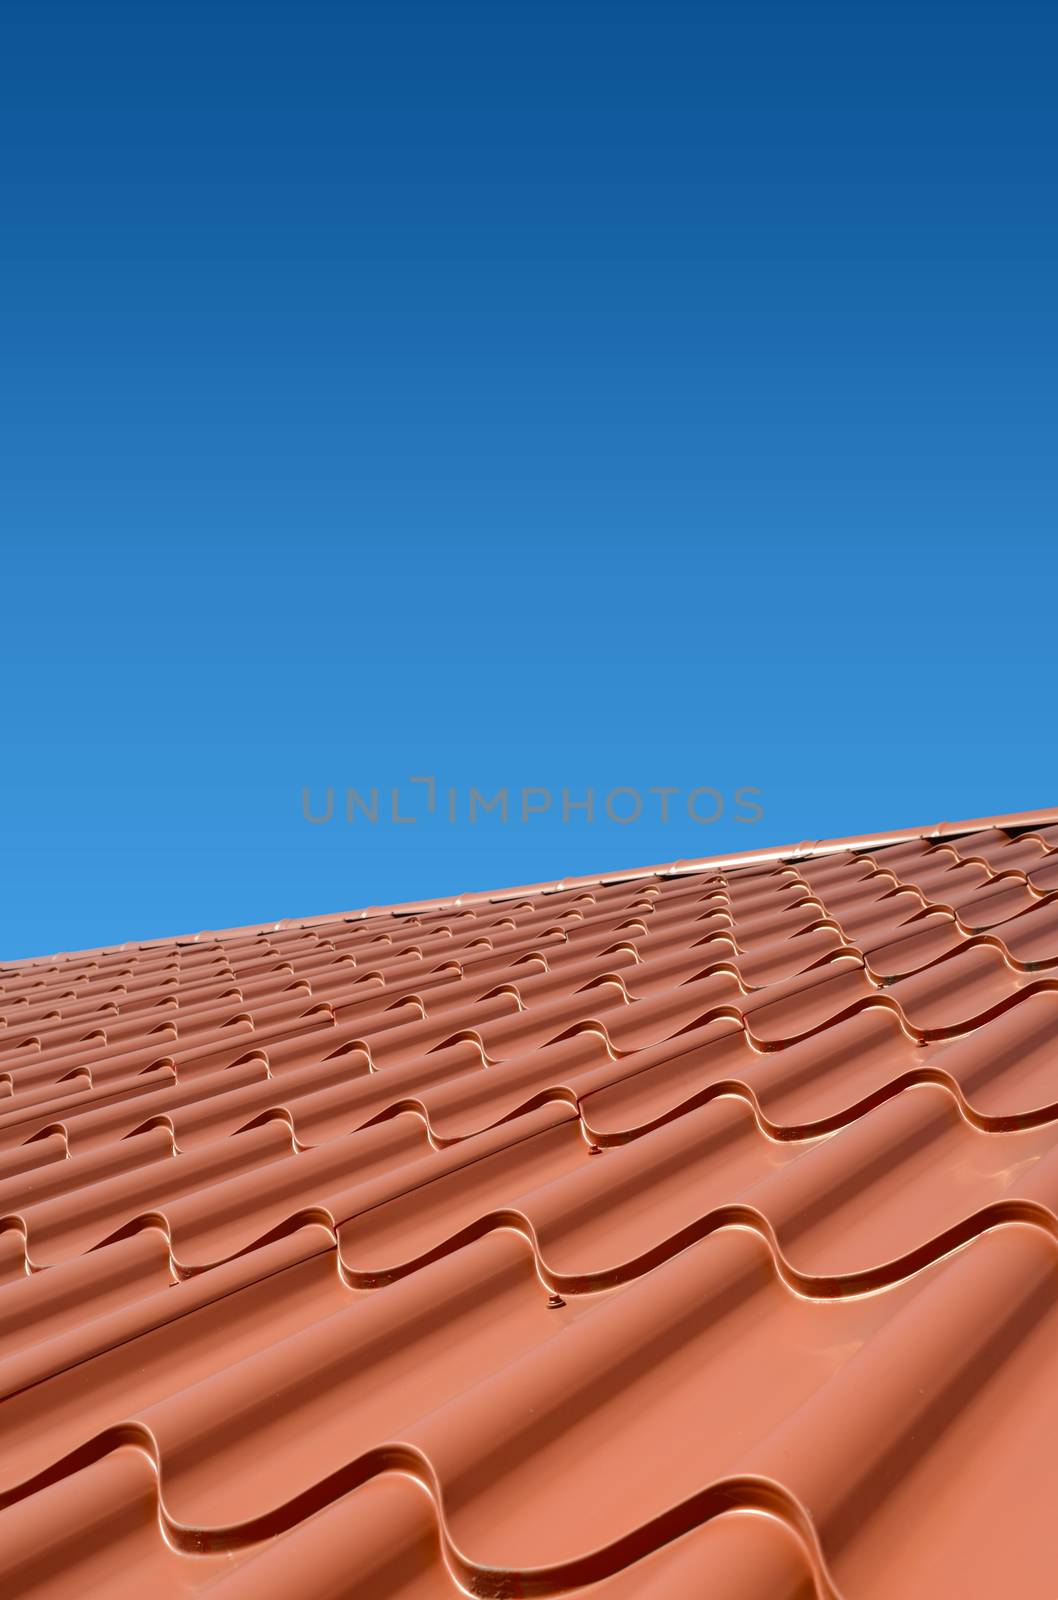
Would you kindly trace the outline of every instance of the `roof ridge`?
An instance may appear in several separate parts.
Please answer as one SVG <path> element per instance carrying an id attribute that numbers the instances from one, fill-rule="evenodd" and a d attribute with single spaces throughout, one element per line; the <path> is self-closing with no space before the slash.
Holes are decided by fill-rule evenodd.
<path id="1" fill-rule="evenodd" d="M 392 903 L 182 934 L 125 941 L 0 962 L 0 972 L 40 965 L 74 956 L 141 950 L 173 945 L 220 942 L 250 935 L 388 917 L 459 910 L 530 894 L 545 894 L 651 878 L 700 873 L 710 868 L 729 869 L 785 861 L 795 862 L 849 850 L 867 850 L 915 840 L 940 840 L 986 829 L 1021 830 L 1058 823 L 1058 806 L 909 828 L 768 847 L 762 850 L 683 859 L 664 863 L 492 889 L 478 890 L 430 899 Z"/>

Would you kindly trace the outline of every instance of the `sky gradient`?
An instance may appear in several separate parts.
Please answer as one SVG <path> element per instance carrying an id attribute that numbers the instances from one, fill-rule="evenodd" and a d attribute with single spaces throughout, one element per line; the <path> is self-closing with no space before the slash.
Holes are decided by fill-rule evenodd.
<path id="1" fill-rule="evenodd" d="M 6 5 L 0 21 L 0 522 L 4 546 L 0 958 L 1043 805 L 1058 799 L 1052 708 L 1056 653 L 1048 612 L 1058 570 L 1058 103 L 1053 84 L 1058 15 L 1046 5 L 311 4 L 54 5 Z M 460 791 L 547 786 L 557 798 L 545 816 L 448 822 L 445 806 L 411 824 L 340 820 L 342 791 L 400 786 L 418 774 Z M 709 826 L 650 802 L 633 824 L 604 815 L 608 790 L 715 787 L 728 803 Z M 328 784 L 340 795 L 332 824 L 303 820 L 303 787 L 321 802 Z M 591 785 L 598 815 L 561 817 L 561 789 L 580 799 Z M 762 819 L 738 823 L 732 796 L 755 787 Z"/>

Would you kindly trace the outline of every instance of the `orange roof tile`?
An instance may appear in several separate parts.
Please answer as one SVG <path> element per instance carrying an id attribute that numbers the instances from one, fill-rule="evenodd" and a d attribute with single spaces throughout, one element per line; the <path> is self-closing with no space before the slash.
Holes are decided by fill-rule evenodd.
<path id="1" fill-rule="evenodd" d="M 1054 1595 L 1057 1390 L 1049 1358 L 1058 1326 L 1058 811 L 1045 811 L 406 906 L 16 962 L 0 969 L 0 1583 L 3 1596 L 283 1596 L 415 1600 L 530 1594 L 621 1600 L 977 1597 Z"/>

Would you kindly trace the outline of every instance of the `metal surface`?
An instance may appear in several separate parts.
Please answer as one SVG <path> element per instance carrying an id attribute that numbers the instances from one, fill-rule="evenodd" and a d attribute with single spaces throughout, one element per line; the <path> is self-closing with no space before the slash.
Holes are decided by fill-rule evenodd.
<path id="1" fill-rule="evenodd" d="M 451 1600 L 458 1594 L 741 1599 L 1053 1596 L 1058 1562 L 1055 1345 L 1058 1317 L 1058 824 L 1040 813 L 788 855 L 475 899 L 472 905 L 396 910 L 17 963 L 0 970 L 0 1587 L 6 1596 L 276 1596 Z"/>

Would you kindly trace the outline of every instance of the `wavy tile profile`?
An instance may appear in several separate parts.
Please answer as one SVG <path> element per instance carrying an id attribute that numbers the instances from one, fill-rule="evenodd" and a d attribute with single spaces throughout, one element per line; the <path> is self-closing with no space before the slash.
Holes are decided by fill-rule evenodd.
<path id="1" fill-rule="evenodd" d="M 1042 812 L 483 895 L 17 962 L 0 969 L 0 1593 L 6 1597 L 175 1597 L 424 1600 L 531 1595 L 607 1600 L 1053 1599 L 1058 1568 L 1058 1387 L 1052 1356 L 1058 1332 L 1058 812 Z"/>

